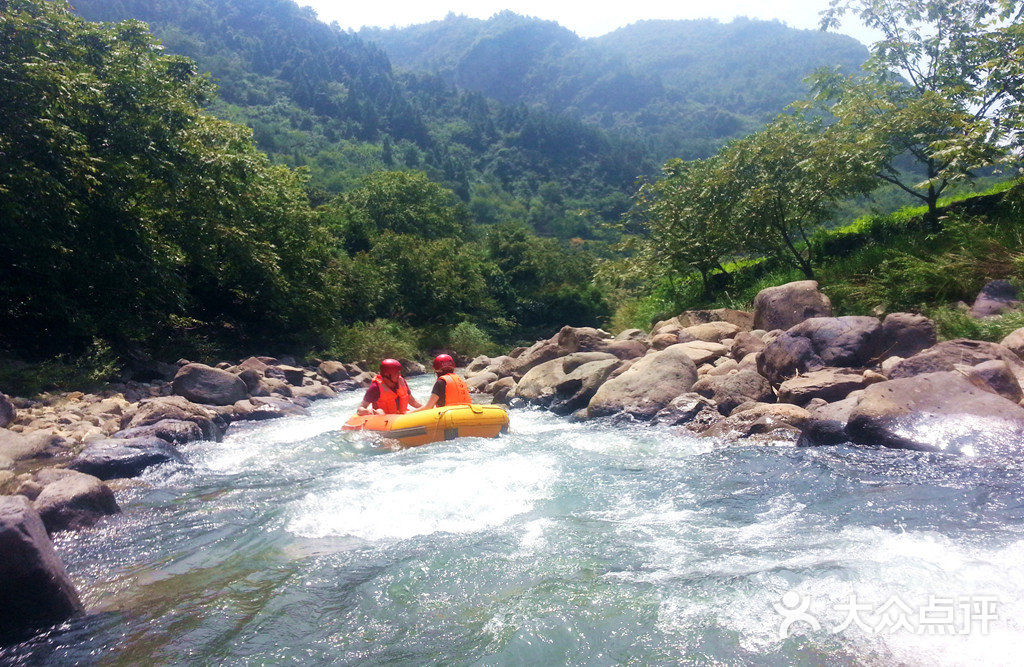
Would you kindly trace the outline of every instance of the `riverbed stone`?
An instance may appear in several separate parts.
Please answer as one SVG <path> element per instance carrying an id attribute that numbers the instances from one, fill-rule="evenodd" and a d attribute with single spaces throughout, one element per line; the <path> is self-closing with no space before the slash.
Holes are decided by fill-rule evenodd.
<path id="1" fill-rule="evenodd" d="M 588 416 L 598 417 L 621 413 L 640 419 L 649 419 L 665 407 L 676 397 L 689 391 L 697 379 L 696 366 L 681 343 L 659 352 L 653 352 L 638 360 L 625 372 L 608 380 L 600 386 L 588 405 Z"/>
<path id="2" fill-rule="evenodd" d="M 472 393 L 480 393 L 499 379 L 497 374 L 489 371 L 484 371 L 473 374 L 466 382 L 469 389 Z"/>
<path id="3" fill-rule="evenodd" d="M 1017 460 L 1024 443 L 1024 408 L 1017 404 L 989 391 L 979 389 L 959 372 L 936 372 L 895 379 L 867 387 L 851 412 L 846 432 L 852 442 L 860 444 Z"/>
<path id="4" fill-rule="evenodd" d="M 493 403 L 498 404 L 507 405 L 511 397 L 513 397 L 517 385 L 514 379 L 510 377 L 505 377 L 497 380 L 492 383 L 489 388 L 489 392 L 492 396 Z"/>
<path id="5" fill-rule="evenodd" d="M 321 362 L 318 366 L 318 373 L 330 382 L 336 382 L 346 380 L 351 376 L 344 364 L 338 361 L 329 360 Z"/>
<path id="6" fill-rule="evenodd" d="M 833 314 L 830 300 L 818 290 L 818 282 L 811 280 L 804 280 L 764 289 L 759 292 L 754 300 L 753 328 L 769 331 L 776 329 L 787 330 L 805 320 L 814 317 L 829 317 Z"/>
<path id="7" fill-rule="evenodd" d="M 59 470 L 59 474 L 51 476 L 34 500 L 33 506 L 39 514 L 49 534 L 61 531 L 78 530 L 92 526 L 105 516 L 115 514 L 121 511 L 110 488 L 96 477 L 72 470 Z M 46 479 L 46 475 L 36 473 L 35 480 Z"/>
<path id="8" fill-rule="evenodd" d="M 109 439 L 92 442 L 69 463 L 68 468 L 91 475 L 103 480 L 138 476 L 149 467 L 169 462 L 182 460 L 180 453 L 168 442 L 156 437 L 145 437 L 129 439 Z"/>
<path id="9" fill-rule="evenodd" d="M 4 394 L 0 392 L 0 428 L 6 427 L 14 421 L 17 415 L 15 407 L 8 397 Z"/>
<path id="10" fill-rule="evenodd" d="M 704 410 L 717 410 L 715 403 L 699 393 L 693 392 L 687 392 L 675 398 L 664 408 L 654 415 L 652 420 L 653 424 L 676 426 L 687 424 L 691 422 Z"/>
<path id="11" fill-rule="evenodd" d="M 969 311 L 971 316 L 977 318 L 986 318 L 1000 315 L 1020 305 L 1018 290 L 1013 284 L 1006 280 L 992 280 L 985 285 L 977 296 Z"/>
<path id="12" fill-rule="evenodd" d="M 860 399 L 863 391 L 855 391 L 842 400 L 812 407 L 813 401 L 807 407 L 811 417 L 801 426 L 801 436 L 797 444 L 801 446 L 813 446 L 838 445 L 849 441 L 846 429 L 851 412 Z"/>
<path id="13" fill-rule="evenodd" d="M 0 646 L 21 640 L 36 630 L 62 622 L 83 611 L 83 606 L 63 564 L 57 554 L 41 519 L 27 498 L 16 496 L 0 496 L 0 583 Z"/>
<path id="14" fill-rule="evenodd" d="M 121 419 L 121 429 L 128 429 L 152 425 L 165 420 L 194 422 L 202 430 L 203 439 L 220 441 L 229 422 L 208 406 L 193 403 L 180 396 L 169 396 L 145 399 L 129 409 Z"/>
<path id="15" fill-rule="evenodd" d="M 712 400 L 723 415 L 728 415 L 734 408 L 743 403 L 751 401 L 760 402 L 775 402 L 775 395 L 768 380 L 759 374 L 749 370 L 746 370 L 723 376 L 708 375 L 698 380 L 692 387 L 692 391 Z"/>
<path id="16" fill-rule="evenodd" d="M 201 364 L 193 363 L 180 367 L 172 383 L 173 393 L 195 403 L 214 405 L 230 405 L 245 398 L 248 392 L 245 383 L 237 376 L 230 372 Z"/>
<path id="17" fill-rule="evenodd" d="M 964 365 L 957 365 L 954 370 L 960 373 L 978 388 L 992 392 L 1016 403 L 1020 402 L 1024 396 L 1020 385 L 1008 364 L 1002 360 L 991 360 L 974 366 Z"/>
<path id="18" fill-rule="evenodd" d="M 310 400 L 321 400 L 333 398 L 337 396 L 336 392 L 328 386 L 318 382 L 315 382 L 311 384 L 292 388 L 292 398 L 304 398 Z"/>
<path id="19" fill-rule="evenodd" d="M 741 331 L 739 327 L 731 323 L 719 321 L 713 321 L 707 323 L 690 326 L 683 329 L 683 333 L 695 340 L 716 343 L 721 343 L 722 340 L 733 337 Z"/>
<path id="20" fill-rule="evenodd" d="M 125 439 L 131 439 L 145 437 L 156 437 L 174 444 L 183 444 L 204 439 L 204 434 L 199 425 L 191 421 L 167 419 L 159 421 L 154 424 L 126 429 L 114 433 L 110 438 Z"/>
<path id="21" fill-rule="evenodd" d="M 929 373 L 952 371 L 960 364 L 972 366 L 991 360 L 1001 360 L 1006 362 L 1016 377 L 1020 385 L 1024 388 L 1024 362 L 1007 348 L 995 343 L 965 339 L 957 339 L 941 342 L 908 358 L 904 359 L 889 369 L 888 376 L 891 380 Z"/>
<path id="22" fill-rule="evenodd" d="M 784 381 L 779 388 L 779 401 L 799 405 L 805 405 L 813 399 L 818 398 L 831 402 L 842 400 L 851 393 L 864 388 L 870 383 L 862 372 L 847 369 L 833 368 L 826 368 L 797 376 Z"/>
<path id="23" fill-rule="evenodd" d="M 728 439 L 745 438 L 755 435 L 769 433 L 779 429 L 794 428 L 793 441 L 795 442 L 797 436 L 795 430 L 801 428 L 810 417 L 810 413 L 803 408 L 790 404 L 754 403 L 742 410 L 733 411 L 729 416 L 715 423 L 699 434 L 705 437 L 712 437 Z"/>
<path id="24" fill-rule="evenodd" d="M 235 421 L 259 421 L 294 416 L 308 416 L 308 410 L 286 398 L 278 397 L 254 397 L 234 404 L 233 417 Z"/>
<path id="25" fill-rule="evenodd" d="M 882 322 L 879 356 L 885 358 L 897 356 L 906 358 L 935 345 L 937 341 L 937 331 L 935 323 L 929 318 L 922 315 L 909 313 L 890 313 Z"/>
<path id="26" fill-rule="evenodd" d="M 544 406 L 559 414 L 568 414 L 586 406 L 599 388 L 619 365 L 621 361 L 613 355 L 602 352 L 578 352 L 536 366 L 523 376 L 516 386 L 514 396 L 521 399 Z"/>

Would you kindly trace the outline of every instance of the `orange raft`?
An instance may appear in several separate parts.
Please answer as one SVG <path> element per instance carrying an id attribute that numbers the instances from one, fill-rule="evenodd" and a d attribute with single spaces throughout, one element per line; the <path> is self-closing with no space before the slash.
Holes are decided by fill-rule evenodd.
<path id="1" fill-rule="evenodd" d="M 480 405 L 473 404 L 448 406 L 404 414 L 374 415 L 354 415 L 343 425 L 343 430 L 380 432 L 384 437 L 397 440 L 401 446 L 412 447 L 462 437 L 482 437 L 493 438 L 508 430 L 509 417 L 504 407 L 496 405 Z"/>

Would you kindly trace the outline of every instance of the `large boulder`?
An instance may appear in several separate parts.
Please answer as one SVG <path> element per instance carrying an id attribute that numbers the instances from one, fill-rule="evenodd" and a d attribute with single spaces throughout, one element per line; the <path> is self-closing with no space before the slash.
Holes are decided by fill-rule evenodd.
<path id="1" fill-rule="evenodd" d="M 686 311 L 677 317 L 678 321 L 686 327 L 713 322 L 724 322 L 735 325 L 741 330 L 750 331 L 753 327 L 753 313 L 726 308 L 719 308 L 711 310 L 696 310 Z"/>
<path id="2" fill-rule="evenodd" d="M 531 369 L 541 364 L 569 354 L 575 351 L 550 340 L 539 341 L 516 357 L 506 357 L 497 368 L 491 369 L 500 377 L 512 376 L 517 382 Z"/>
<path id="3" fill-rule="evenodd" d="M 978 318 L 990 317 L 1000 315 L 1020 305 L 1018 290 L 1013 284 L 1005 280 L 993 280 L 986 284 L 976 298 L 970 310 L 970 316 Z"/>
<path id="4" fill-rule="evenodd" d="M 993 360 L 972 366 L 959 365 L 956 368 L 966 379 L 979 388 L 999 395 L 1015 403 L 1019 403 L 1024 397 L 1021 386 L 1009 365 L 1004 360 Z"/>
<path id="5" fill-rule="evenodd" d="M 803 406 L 815 398 L 820 398 L 828 402 L 838 401 L 846 398 L 850 393 L 864 388 L 870 383 L 861 372 L 844 369 L 832 368 L 825 368 L 788 379 L 779 386 L 778 401 Z"/>
<path id="6" fill-rule="evenodd" d="M 466 382 L 471 393 L 480 393 L 499 379 L 496 373 L 488 371 L 474 373 Z"/>
<path id="7" fill-rule="evenodd" d="M 120 509 L 110 488 L 96 477 L 72 470 L 50 470 L 55 478 L 46 483 L 34 501 L 34 506 L 50 535 L 59 531 L 82 529 L 93 525 L 105 516 L 119 513 Z M 36 481 L 41 481 L 42 475 L 37 472 Z"/>
<path id="8" fill-rule="evenodd" d="M 1024 361 L 1007 348 L 995 343 L 965 339 L 956 339 L 941 342 L 908 358 L 902 360 L 889 369 L 888 376 L 892 379 L 906 378 L 928 373 L 952 371 L 959 365 L 974 366 L 992 360 L 1000 360 L 1005 361 L 1016 377 L 1020 385 L 1024 387 Z"/>
<path id="9" fill-rule="evenodd" d="M 811 280 L 804 280 L 767 288 L 758 293 L 754 300 L 754 309 L 753 328 L 768 331 L 779 329 L 786 330 L 807 319 L 815 317 L 829 317 L 833 314 L 830 300 L 818 290 L 818 282 Z"/>
<path id="10" fill-rule="evenodd" d="M 801 446 L 811 446 L 838 445 L 849 441 L 846 430 L 850 415 L 860 399 L 862 392 L 858 391 L 852 393 L 842 400 L 817 406 L 812 409 L 808 406 L 810 417 L 801 426 L 801 435 L 797 444 Z"/>
<path id="11" fill-rule="evenodd" d="M 886 316 L 882 323 L 881 338 L 879 356 L 889 357 L 897 356 L 906 358 L 932 346 L 937 342 L 937 333 L 935 324 L 932 320 L 922 315 L 909 313 L 893 313 Z"/>
<path id="12" fill-rule="evenodd" d="M 181 396 L 169 396 L 142 400 L 127 411 L 121 420 L 121 429 L 130 429 L 138 427 L 153 425 L 165 420 L 180 421 L 189 421 L 198 425 L 202 432 L 204 439 L 219 441 L 223 436 L 227 423 L 223 416 L 208 407 L 193 403 Z"/>
<path id="13" fill-rule="evenodd" d="M 500 404 L 504 405 L 508 404 L 509 400 L 514 393 L 516 386 L 516 382 L 510 377 L 506 377 L 497 380 L 490 385 L 489 390 L 492 396 L 492 402 L 496 404 Z"/>
<path id="14" fill-rule="evenodd" d="M 758 356 L 758 370 L 776 385 L 796 374 L 828 367 L 848 367 L 865 366 L 871 363 L 880 350 L 881 324 L 877 318 L 857 316 L 810 318 L 796 325 L 767 344 Z"/>
<path id="15" fill-rule="evenodd" d="M 292 388 L 292 398 L 305 398 L 311 400 L 320 400 L 333 398 L 337 396 L 337 392 L 328 386 L 318 382 L 315 382 L 309 385 L 301 386 Z"/>
<path id="16" fill-rule="evenodd" d="M 134 477 L 139 475 L 148 467 L 181 459 L 181 454 L 166 441 L 155 437 L 129 439 L 110 439 L 93 441 L 69 464 L 69 468 L 94 476 L 102 480 Z"/>
<path id="17" fill-rule="evenodd" d="M 649 351 L 649 344 L 644 340 L 624 340 L 612 339 L 614 340 L 603 341 L 597 351 L 611 354 L 622 360 L 635 359 L 643 356 Z"/>
<path id="18" fill-rule="evenodd" d="M 42 521 L 28 499 L 22 496 L 0 496 L 0 583 L 0 646 L 21 640 L 33 631 L 60 623 L 82 611 L 83 607 L 63 564 L 56 553 Z"/>
<path id="19" fill-rule="evenodd" d="M 1019 358 L 1024 359 L 1024 328 L 1020 328 L 1006 336 L 1000 343 L 1004 347 L 1010 350 Z"/>
<path id="20" fill-rule="evenodd" d="M 729 352 L 732 357 L 737 360 L 741 360 L 749 354 L 755 354 L 764 349 L 765 344 L 759 336 L 749 332 L 741 331 L 735 335 Z"/>
<path id="21" fill-rule="evenodd" d="M 0 456 L 14 461 L 18 461 L 36 458 L 48 458 L 59 455 L 63 450 L 65 443 L 63 438 L 47 431 L 35 431 L 27 434 L 23 434 L 0 428 Z"/>
<path id="22" fill-rule="evenodd" d="M 687 342 L 679 343 L 680 349 L 688 355 L 695 365 L 699 367 L 704 364 L 711 363 L 729 353 L 729 348 L 719 343 L 697 340 Z"/>
<path id="23" fill-rule="evenodd" d="M 755 435 L 771 433 L 777 431 L 786 431 L 794 441 L 798 438 L 798 431 L 810 417 L 810 413 L 803 408 L 789 404 L 752 403 L 734 411 L 726 418 L 716 422 L 699 433 L 703 436 L 728 439 L 745 438 Z"/>
<path id="24" fill-rule="evenodd" d="M 732 374 L 717 376 L 708 375 L 698 380 L 692 387 L 692 392 L 713 400 L 722 414 L 727 415 L 740 405 L 751 401 L 767 403 L 775 401 L 775 396 L 771 386 L 767 379 L 752 370 L 742 370 Z"/>
<path id="25" fill-rule="evenodd" d="M 196 363 L 191 363 L 180 368 L 172 381 L 173 393 L 195 403 L 223 406 L 232 404 L 247 397 L 247 389 L 245 383 L 236 375 L 227 371 Z"/>
<path id="26" fill-rule="evenodd" d="M 110 438 L 129 439 L 149 437 L 156 437 L 174 444 L 182 444 L 197 441 L 204 439 L 204 433 L 198 424 L 192 421 L 165 419 L 150 425 L 140 426 L 122 430 L 112 434 Z"/>
<path id="27" fill-rule="evenodd" d="M 0 392 L 0 428 L 8 426 L 16 417 L 16 411 L 15 407 L 6 395 Z"/>
<path id="28" fill-rule="evenodd" d="M 672 426 L 684 425 L 691 422 L 701 413 L 707 411 L 713 411 L 718 415 L 716 405 L 706 397 L 694 392 L 687 392 L 675 398 L 664 408 L 654 415 L 652 424 Z"/>
<path id="29" fill-rule="evenodd" d="M 558 414 L 568 414 L 586 406 L 599 388 L 622 362 L 612 354 L 600 352 L 578 352 L 545 363 L 535 367 L 525 374 L 516 386 L 514 396 L 547 407 Z"/>
<path id="30" fill-rule="evenodd" d="M 254 397 L 247 400 L 240 401 L 233 406 L 234 419 L 238 421 L 260 421 L 291 416 L 308 416 L 308 412 L 304 407 L 300 406 L 285 398 L 277 397 Z"/>
<path id="31" fill-rule="evenodd" d="M 850 414 L 846 432 L 851 441 L 857 444 L 961 454 L 973 456 L 991 456 L 1017 459 L 1024 445 L 1024 408 L 994 393 L 978 388 L 958 372 L 936 372 L 901 378 L 875 384 L 866 388 Z"/>
<path id="32" fill-rule="evenodd" d="M 269 366 L 265 374 L 268 377 L 282 379 L 290 385 L 297 387 L 302 386 L 306 372 L 303 368 L 289 364 L 281 363 L 275 365 Z"/>
<path id="33" fill-rule="evenodd" d="M 351 375 L 348 371 L 343 363 L 336 361 L 327 360 L 319 364 L 318 369 L 319 374 L 325 378 L 330 382 L 337 382 L 349 379 Z"/>
<path id="34" fill-rule="evenodd" d="M 713 321 L 707 323 L 690 326 L 683 329 L 682 332 L 692 340 L 720 343 L 725 339 L 732 338 L 742 330 L 735 325 L 727 322 L 717 321 Z"/>
<path id="35" fill-rule="evenodd" d="M 634 362 L 628 370 L 602 384 L 589 403 L 587 413 L 590 418 L 622 413 L 641 419 L 649 419 L 665 407 L 676 397 L 689 391 L 697 379 L 697 368 L 681 344 L 677 344 L 658 352 L 653 352 Z"/>

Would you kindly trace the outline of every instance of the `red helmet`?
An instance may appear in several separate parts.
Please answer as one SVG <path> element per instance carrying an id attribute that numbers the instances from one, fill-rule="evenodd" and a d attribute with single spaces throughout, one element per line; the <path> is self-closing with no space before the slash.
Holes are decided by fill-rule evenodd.
<path id="1" fill-rule="evenodd" d="M 450 372 L 454 371 L 456 365 L 454 360 L 449 354 L 440 354 L 433 359 L 433 367 L 436 372 Z"/>
<path id="2" fill-rule="evenodd" d="M 395 379 L 400 376 L 402 369 L 401 363 L 395 359 L 388 358 L 383 360 L 380 365 L 380 372 L 383 377 L 391 379 Z"/>

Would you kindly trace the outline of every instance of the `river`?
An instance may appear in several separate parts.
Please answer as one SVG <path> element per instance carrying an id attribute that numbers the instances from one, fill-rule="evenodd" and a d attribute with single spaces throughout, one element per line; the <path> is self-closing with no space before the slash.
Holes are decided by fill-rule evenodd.
<path id="1" fill-rule="evenodd" d="M 188 464 L 157 468 L 117 495 L 125 513 L 90 530 L 59 535 L 55 542 L 91 613 L 0 655 L 0 662 L 67 664 L 278 664 L 397 663 L 436 664 L 791 663 L 1020 664 L 1014 652 L 1024 633 L 1024 469 L 907 451 L 727 444 L 693 438 L 654 427 L 572 422 L 536 409 L 513 410 L 511 434 L 492 440 L 467 439 L 393 452 L 339 428 L 360 398 L 354 391 L 314 405 L 310 416 L 234 426 L 223 443 L 195 443 L 184 448 Z M 803 605 L 807 613 L 781 637 L 783 613 Z M 419 396 L 429 392 L 429 378 L 410 383 Z"/>

